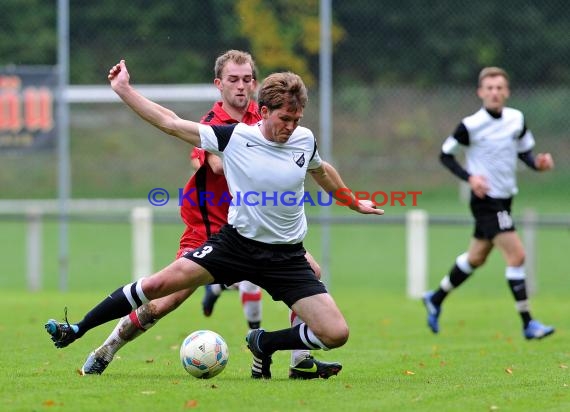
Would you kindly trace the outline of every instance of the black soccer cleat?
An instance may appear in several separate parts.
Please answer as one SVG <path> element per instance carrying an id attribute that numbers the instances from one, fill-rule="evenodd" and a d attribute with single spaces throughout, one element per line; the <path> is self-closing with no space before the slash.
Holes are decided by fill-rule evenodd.
<path id="1" fill-rule="evenodd" d="M 205 285 L 205 294 L 202 303 L 203 312 L 204 316 L 209 317 L 211 316 L 216 302 L 220 296 L 215 294 L 212 290 L 211 285 Z"/>
<path id="2" fill-rule="evenodd" d="M 338 374 L 342 368 L 342 364 L 335 362 L 326 362 L 320 361 L 309 355 L 295 366 L 290 367 L 289 372 L 289 378 L 292 379 L 304 379 L 303 380 L 320 378 L 325 379 Z"/>
<path id="3" fill-rule="evenodd" d="M 259 339 L 263 333 L 265 333 L 264 329 L 257 329 L 253 330 L 250 330 L 246 337 L 247 345 L 253 356 L 253 362 L 251 372 L 251 377 L 255 379 L 270 379 L 271 375 L 270 366 L 272 362 L 272 358 L 271 355 L 267 355 L 262 352 L 259 346 Z"/>
<path id="4" fill-rule="evenodd" d="M 57 322 L 55 319 L 51 319 L 45 324 L 45 328 L 57 348 L 63 348 L 67 346 L 76 340 L 77 336 L 71 325 L 66 321 L 65 323 Z"/>

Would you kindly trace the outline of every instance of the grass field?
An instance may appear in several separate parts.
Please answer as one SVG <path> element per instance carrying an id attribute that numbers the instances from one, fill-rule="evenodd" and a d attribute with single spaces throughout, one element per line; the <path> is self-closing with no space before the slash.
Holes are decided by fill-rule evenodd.
<path id="1" fill-rule="evenodd" d="M 503 263 L 496 252 L 468 283 L 449 298 L 442 315 L 440 336 L 433 336 L 425 325 L 425 311 L 419 302 L 405 297 L 405 231 L 400 225 L 334 226 L 331 240 L 333 249 L 330 289 L 351 326 L 351 339 L 343 348 L 317 354 L 321 359 L 342 361 L 344 368 L 340 375 L 325 381 L 288 381 L 288 353 L 275 354 L 272 381 L 254 381 L 249 378 L 250 356 L 244 342 L 246 328 L 236 292 L 226 292 L 211 318 L 202 317 L 200 307 L 201 292 L 135 342 L 125 347 L 103 376 L 80 377 L 77 373 L 88 353 L 106 337 L 115 323 L 97 328 L 65 350 L 55 350 L 42 326 L 49 317 L 62 318 L 64 305 L 68 307 L 70 321 L 76 321 L 107 293 L 130 280 L 130 226 L 126 224 L 101 224 L 73 223 L 70 228 L 71 254 L 69 292 L 58 292 L 56 223 L 44 224 L 44 292 L 32 293 L 25 292 L 24 227 L 21 223 L 1 222 L 0 241 L 3 247 L 3 268 L 0 277 L 0 339 L 0 410 L 17 411 L 201 410 L 222 411 L 341 411 L 437 411 L 570 411 L 570 304 L 564 251 L 570 250 L 570 234 L 567 229 L 546 228 L 538 230 L 538 292 L 532 301 L 533 313 L 541 320 L 557 327 L 555 335 L 543 341 L 527 342 L 522 338 L 519 320 L 505 281 Z M 231 359 L 225 372 L 212 380 L 202 381 L 189 377 L 178 362 L 178 347 L 184 337 L 192 331 L 205 328 L 215 330 L 227 339 Z M 430 286 L 434 286 L 449 268 L 456 255 L 465 249 L 471 227 L 431 227 L 429 260 Z M 176 225 L 156 225 L 155 230 L 155 268 L 170 262 L 176 249 L 180 228 Z M 269 330 L 286 328 L 288 311 L 283 304 L 264 299 L 264 327 Z M 320 259 L 320 230 L 313 226 L 305 245 Z"/>

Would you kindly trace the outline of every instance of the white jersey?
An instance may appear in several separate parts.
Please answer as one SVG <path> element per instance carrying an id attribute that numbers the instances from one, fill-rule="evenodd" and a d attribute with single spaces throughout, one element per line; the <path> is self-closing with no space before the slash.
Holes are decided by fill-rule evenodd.
<path id="1" fill-rule="evenodd" d="M 292 244 L 302 242 L 307 232 L 307 223 L 304 211 L 304 183 L 307 170 L 320 167 L 322 163 L 316 148 L 316 141 L 311 131 L 303 127 L 297 127 L 286 143 L 277 143 L 269 141 L 262 135 L 259 124 L 249 126 L 242 123 L 229 126 L 214 126 L 200 125 L 201 148 L 220 156 L 223 160 L 224 172 L 232 198 L 229 209 L 228 221 L 243 237 L 270 244 Z"/>
<path id="2" fill-rule="evenodd" d="M 532 133 L 526 129 L 523 113 L 518 110 L 504 107 L 500 117 L 493 117 L 486 109 L 482 108 L 471 116 L 466 117 L 461 121 L 464 128 L 457 128 L 467 133 L 457 132 L 445 140 L 442 149 L 442 153 L 455 155 L 460 145 L 465 145 L 466 164 L 465 168 L 470 175 L 481 175 L 485 177 L 490 188 L 488 196 L 499 199 L 510 198 L 518 192 L 516 177 L 516 171 L 518 154 L 531 150 L 535 143 Z"/>

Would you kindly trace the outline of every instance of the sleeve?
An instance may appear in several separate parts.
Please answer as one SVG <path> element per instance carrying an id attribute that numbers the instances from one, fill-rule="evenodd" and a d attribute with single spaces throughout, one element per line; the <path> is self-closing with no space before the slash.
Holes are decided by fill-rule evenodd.
<path id="1" fill-rule="evenodd" d="M 459 151 L 460 145 L 467 146 L 469 145 L 469 132 L 462 121 L 457 127 L 453 134 L 448 137 L 444 142 L 442 146 L 442 153 L 454 155 Z"/>
<path id="2" fill-rule="evenodd" d="M 529 151 L 518 153 L 518 158 L 522 160 L 528 167 L 534 170 L 538 170 L 535 164 L 535 159 L 533 155 L 531 150 L 527 150 Z"/>
<path id="3" fill-rule="evenodd" d="M 470 175 L 457 161 L 454 155 L 446 153 L 442 151 L 440 155 L 440 160 L 443 165 L 447 168 L 455 175 L 462 180 L 468 181 Z"/>
<path id="4" fill-rule="evenodd" d="M 315 139 L 313 135 L 313 145 L 312 154 L 309 160 L 308 170 L 314 169 L 320 167 L 322 164 L 322 160 L 319 155 L 317 146 L 317 142 L 316 137 Z"/>
<path id="5" fill-rule="evenodd" d="M 201 143 L 201 148 L 209 152 L 220 155 L 226 148 L 237 124 L 234 124 L 226 126 L 209 126 L 200 124 L 199 128 Z"/>
<path id="6" fill-rule="evenodd" d="M 456 128 L 453 134 L 451 135 L 444 141 L 440 155 L 440 159 L 441 163 L 455 175 L 462 180 L 467 181 L 470 175 L 457 161 L 455 157 L 461 146 L 468 146 L 470 142 L 468 130 L 462 121 Z"/>
<path id="7" fill-rule="evenodd" d="M 195 146 L 191 152 L 190 157 L 192 159 L 198 159 L 200 163 L 200 165 L 203 165 L 205 161 L 205 152 L 203 149 L 196 147 Z"/>
<path id="8" fill-rule="evenodd" d="M 525 123 L 521 132 L 518 138 L 517 147 L 518 154 L 530 151 L 535 145 L 535 140 L 533 135 L 531 131 L 527 128 Z"/>

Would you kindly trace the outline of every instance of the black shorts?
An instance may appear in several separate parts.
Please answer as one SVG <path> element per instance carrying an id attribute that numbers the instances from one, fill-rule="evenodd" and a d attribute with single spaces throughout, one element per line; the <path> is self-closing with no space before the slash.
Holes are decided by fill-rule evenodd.
<path id="1" fill-rule="evenodd" d="M 492 240 L 497 234 L 516 230 L 511 214 L 512 197 L 505 199 L 497 199 L 486 196 L 483 200 L 471 193 L 470 208 L 475 220 L 475 227 L 473 236 L 478 239 Z"/>
<path id="2" fill-rule="evenodd" d="M 229 285 L 242 280 L 247 280 L 259 286 L 268 292 L 275 301 L 284 301 L 289 307 L 299 299 L 327 292 L 325 286 L 316 277 L 305 256 L 306 252 L 302 243 L 296 244 L 268 244 L 249 239 L 242 236 L 230 225 L 224 225 L 218 234 L 212 235 L 204 244 L 193 251 L 187 253 L 182 256 L 192 260 L 209 271 L 215 279 L 215 283 L 225 284 Z"/>

